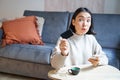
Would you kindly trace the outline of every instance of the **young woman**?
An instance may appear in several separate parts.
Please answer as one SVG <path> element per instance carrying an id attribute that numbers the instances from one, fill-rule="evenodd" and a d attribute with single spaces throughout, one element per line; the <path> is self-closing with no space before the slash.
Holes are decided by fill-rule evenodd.
<path id="1" fill-rule="evenodd" d="M 93 23 L 92 16 L 92 15 L 90 11 L 86 8 L 78 8 L 74 13 L 71 21 L 70 30 L 72 30 L 73 34 L 73 35 L 66 39 L 61 37 L 58 40 L 56 47 L 55 47 L 52 55 L 51 56 L 51 63 L 52 67 L 58 69 L 64 66 L 80 65 L 87 64 L 93 64 L 93 66 L 102 65 L 108 64 L 108 59 L 104 52 L 103 52 L 101 47 L 97 41 L 96 40 L 94 36 L 93 26 L 92 21 Z"/>

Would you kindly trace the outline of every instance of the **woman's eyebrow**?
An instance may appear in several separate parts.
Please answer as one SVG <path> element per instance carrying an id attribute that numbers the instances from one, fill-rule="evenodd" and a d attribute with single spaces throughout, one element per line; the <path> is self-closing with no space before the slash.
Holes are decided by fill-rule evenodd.
<path id="1" fill-rule="evenodd" d="M 86 18 L 92 18 L 90 16 L 88 17 L 82 16 L 78 16 L 79 19 L 79 17 Z"/>

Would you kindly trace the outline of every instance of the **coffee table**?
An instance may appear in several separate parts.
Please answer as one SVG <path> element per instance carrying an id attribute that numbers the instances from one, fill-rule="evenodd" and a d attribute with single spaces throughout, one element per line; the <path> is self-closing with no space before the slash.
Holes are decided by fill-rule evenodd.
<path id="1" fill-rule="evenodd" d="M 58 70 L 50 70 L 48 73 L 48 77 L 53 80 L 120 80 L 120 71 L 116 68 L 112 66 L 108 65 L 100 66 L 95 67 L 91 65 L 80 65 L 82 66 L 78 66 L 76 67 L 80 67 L 81 70 L 80 71 L 78 75 L 70 75 L 72 74 L 68 73 L 68 69 L 72 68 L 70 67 L 74 67 L 75 66 L 68 67 L 64 67 Z"/>

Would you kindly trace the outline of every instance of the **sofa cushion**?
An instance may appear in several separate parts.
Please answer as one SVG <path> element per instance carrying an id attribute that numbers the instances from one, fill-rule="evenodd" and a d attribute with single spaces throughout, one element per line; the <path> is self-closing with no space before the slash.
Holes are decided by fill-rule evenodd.
<path id="1" fill-rule="evenodd" d="M 37 16 L 42 17 L 45 19 L 45 23 L 44 24 L 42 36 L 43 42 L 52 43 L 56 43 L 58 38 L 60 37 L 60 34 L 64 32 L 65 31 L 66 31 L 68 25 L 69 13 L 67 12 L 54 12 L 40 11 L 31 11 L 27 10 L 24 12 L 24 16 L 28 16 L 33 15 Z"/>
<path id="2" fill-rule="evenodd" d="M 3 26 L 2 27 L 4 31 L 5 36 L 4 34 L 2 45 L 5 46 L 8 44 L 18 43 L 27 44 L 25 43 L 36 44 L 43 44 L 42 40 L 41 39 L 38 34 L 36 26 L 36 21 L 35 23 L 36 19 L 35 16 L 30 16 L 26 17 L 13 20 L 3 22 Z"/>
<path id="3" fill-rule="evenodd" d="M 117 21 L 120 21 L 120 15 L 116 14 L 94 14 L 93 16 L 94 22 L 94 26 L 96 34 L 97 32 L 96 37 L 98 41 L 102 46 L 103 47 L 111 48 L 120 49 L 120 31 L 119 33 L 120 29 L 120 25 L 119 27 L 120 23 L 120 22 Z"/>
<path id="4" fill-rule="evenodd" d="M 47 43 L 43 46 L 39 45 L 35 45 L 23 44 L 16 44 L 8 45 L 5 47 L 0 47 L 0 56 L 3 57 L 14 59 L 19 60 L 31 62 L 38 63 L 46 64 L 50 64 L 50 57 L 52 50 L 53 49 L 55 45 L 51 44 L 47 44 Z"/>

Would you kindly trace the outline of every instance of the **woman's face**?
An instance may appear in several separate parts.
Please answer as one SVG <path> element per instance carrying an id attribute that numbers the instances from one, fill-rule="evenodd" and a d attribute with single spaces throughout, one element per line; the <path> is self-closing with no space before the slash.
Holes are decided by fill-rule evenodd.
<path id="1" fill-rule="evenodd" d="M 79 35 L 82 35 L 87 33 L 91 25 L 91 15 L 89 13 L 85 12 L 80 12 L 76 17 L 76 18 L 72 20 L 72 24 L 74 25 L 76 33 L 75 31 L 75 33 Z"/>

